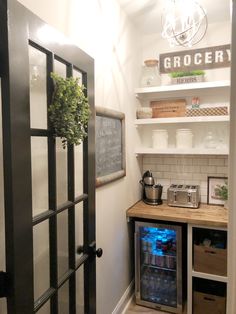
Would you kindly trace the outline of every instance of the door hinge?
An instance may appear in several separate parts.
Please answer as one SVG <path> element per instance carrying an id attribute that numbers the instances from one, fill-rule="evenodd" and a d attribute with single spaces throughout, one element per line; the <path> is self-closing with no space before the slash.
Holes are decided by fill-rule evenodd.
<path id="1" fill-rule="evenodd" d="M 8 287 L 7 282 L 8 282 L 7 277 L 7 273 L 2 271 L 0 271 L 0 298 L 8 297 L 7 296 Z"/>

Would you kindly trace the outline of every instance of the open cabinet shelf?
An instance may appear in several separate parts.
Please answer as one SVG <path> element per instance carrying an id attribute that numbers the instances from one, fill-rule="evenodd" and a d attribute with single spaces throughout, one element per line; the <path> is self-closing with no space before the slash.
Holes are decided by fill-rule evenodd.
<path id="1" fill-rule="evenodd" d="M 223 89 L 229 89 L 230 85 L 230 81 L 228 80 L 224 80 L 220 81 L 203 82 L 197 83 L 181 84 L 171 85 L 167 85 L 150 87 L 136 88 L 134 93 L 138 96 L 137 97 L 142 99 L 146 98 L 151 99 L 154 97 L 163 98 L 168 98 L 177 96 L 180 97 L 189 96 L 198 93 L 202 93 L 205 89 L 208 93 L 210 91 L 208 90 Z"/>
<path id="2" fill-rule="evenodd" d="M 216 281 L 223 282 L 227 283 L 228 281 L 228 277 L 224 276 L 220 276 L 212 274 L 205 273 L 199 272 L 193 270 L 192 273 L 192 277 L 198 278 L 202 278 L 204 279 Z"/>
<path id="3" fill-rule="evenodd" d="M 229 154 L 229 150 L 227 148 L 217 149 L 194 148 L 184 149 L 170 148 L 164 149 L 144 148 L 139 148 L 135 150 L 135 152 L 137 155 L 148 154 L 165 154 L 184 155 L 227 155 Z"/>
<path id="4" fill-rule="evenodd" d="M 221 144 L 228 143 L 228 132 L 230 117 L 229 115 L 220 115 L 218 116 L 170 117 L 164 118 L 135 119 L 134 124 L 137 126 L 144 126 L 140 129 L 141 145 L 135 149 L 135 153 L 139 155 L 146 154 L 163 154 L 186 155 L 229 155 L 229 148 Z M 203 98 L 203 103 L 213 105 L 218 103 L 228 107 L 229 103 L 230 80 L 222 80 L 220 81 L 203 82 L 197 83 L 183 84 L 160 86 L 139 88 L 135 89 L 135 92 L 142 105 L 148 106 L 151 100 L 168 99 L 178 97 L 184 98 L 191 97 L 198 95 Z M 175 133 L 177 128 L 190 128 L 193 132 L 195 144 L 194 148 L 180 149 L 175 148 Z M 162 128 L 163 126 L 167 129 L 169 136 L 169 148 L 161 149 L 153 149 L 151 144 L 152 130 L 156 127 Z M 210 149 L 204 148 L 202 142 L 205 138 L 208 132 L 213 133 L 213 137 L 216 139 L 218 148 Z"/>
<path id="5" fill-rule="evenodd" d="M 155 124 L 159 124 L 186 123 L 198 123 L 217 122 L 229 122 L 230 120 L 229 115 L 223 115 L 221 116 L 209 116 L 189 117 L 184 117 L 164 118 L 160 118 L 140 119 L 136 119 L 135 121 L 135 125 L 142 125 Z"/>

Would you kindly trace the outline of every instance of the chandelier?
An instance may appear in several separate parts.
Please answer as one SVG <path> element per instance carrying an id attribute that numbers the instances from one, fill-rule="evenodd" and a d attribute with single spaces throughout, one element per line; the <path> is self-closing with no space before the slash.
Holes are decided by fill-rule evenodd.
<path id="1" fill-rule="evenodd" d="M 190 47 L 196 44 L 203 38 L 206 33 L 208 24 L 206 13 L 204 9 L 198 3 L 193 0 L 166 0 L 166 5 L 163 11 L 162 18 L 162 37 L 168 40 L 170 46 L 179 46 Z"/>

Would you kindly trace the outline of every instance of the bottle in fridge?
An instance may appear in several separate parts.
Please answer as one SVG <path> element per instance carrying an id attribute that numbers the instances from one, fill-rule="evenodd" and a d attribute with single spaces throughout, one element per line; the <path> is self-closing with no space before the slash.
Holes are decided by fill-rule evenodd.
<path id="1" fill-rule="evenodd" d="M 136 304 L 174 313 L 182 313 L 183 307 L 183 276 L 182 251 L 182 226 L 156 223 L 143 222 L 135 221 L 135 288 Z"/>

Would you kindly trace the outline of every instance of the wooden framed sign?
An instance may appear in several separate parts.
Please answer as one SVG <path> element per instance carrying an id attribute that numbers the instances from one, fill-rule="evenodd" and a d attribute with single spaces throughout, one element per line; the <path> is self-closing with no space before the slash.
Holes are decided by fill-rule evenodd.
<path id="1" fill-rule="evenodd" d="M 225 45 L 196 49 L 180 51 L 169 53 L 164 54 L 160 54 L 160 73 L 168 73 L 182 71 L 186 71 L 199 70 L 219 68 L 224 67 L 230 67 L 231 55 L 230 44 Z"/>
<path id="2" fill-rule="evenodd" d="M 96 107 L 96 124 L 95 128 L 96 132 L 96 186 L 98 187 L 118 179 L 126 175 L 125 148 L 125 117 L 124 113 L 109 109 L 100 107 Z"/>

